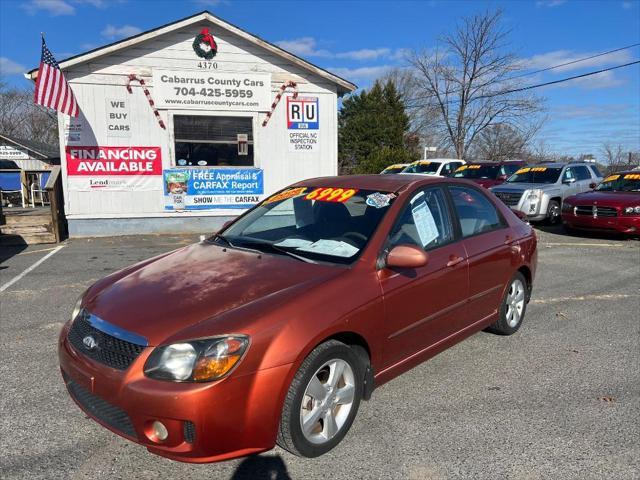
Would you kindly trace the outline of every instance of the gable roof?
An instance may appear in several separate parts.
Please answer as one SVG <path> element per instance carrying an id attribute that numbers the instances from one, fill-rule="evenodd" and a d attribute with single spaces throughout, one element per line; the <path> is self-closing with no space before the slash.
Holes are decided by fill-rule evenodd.
<path id="1" fill-rule="evenodd" d="M 56 146 L 36 141 L 16 138 L 17 137 L 11 137 L 0 133 L 0 140 L 11 144 L 16 147 L 25 149 L 43 160 L 55 159 L 60 157 L 59 149 Z"/>
<path id="2" fill-rule="evenodd" d="M 62 70 L 117 51 L 165 34 L 203 21 L 207 21 L 240 37 L 262 48 L 295 64 L 300 67 L 337 85 L 339 95 L 352 92 L 357 89 L 356 85 L 281 48 L 276 45 L 246 31 L 237 26 L 225 21 L 205 10 L 196 14 L 115 42 L 68 58 L 57 63 Z M 34 68 L 25 74 L 28 79 L 36 80 L 39 68 Z"/>

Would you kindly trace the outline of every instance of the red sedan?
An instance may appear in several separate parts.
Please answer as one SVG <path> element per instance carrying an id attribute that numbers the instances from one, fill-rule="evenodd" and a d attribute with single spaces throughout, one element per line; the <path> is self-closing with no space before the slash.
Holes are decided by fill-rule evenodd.
<path id="1" fill-rule="evenodd" d="M 515 160 L 514 161 L 496 162 L 477 162 L 464 165 L 455 170 L 451 177 L 470 180 L 479 185 L 485 188 L 489 188 L 503 183 L 520 168 L 525 165 L 525 161 Z"/>
<path id="2" fill-rule="evenodd" d="M 640 234 L 640 171 L 628 171 L 614 174 L 607 177 L 594 191 L 582 193 L 568 197 L 564 200 L 562 208 L 562 217 L 564 225 L 569 229 L 612 231 L 635 235 Z"/>
<path id="3" fill-rule="evenodd" d="M 317 178 L 296 184 L 273 195 L 205 241 L 146 260 L 96 282 L 80 298 L 59 339 L 59 362 L 68 392 L 83 411 L 106 428 L 167 458 L 190 462 L 212 462 L 264 451 L 279 445 L 297 455 L 314 457 L 329 451 L 343 439 L 354 420 L 361 400 L 371 398 L 372 390 L 485 327 L 506 336 L 520 329 L 532 289 L 537 259 L 535 233 L 494 196 L 466 181 L 410 175 L 376 175 Z"/>

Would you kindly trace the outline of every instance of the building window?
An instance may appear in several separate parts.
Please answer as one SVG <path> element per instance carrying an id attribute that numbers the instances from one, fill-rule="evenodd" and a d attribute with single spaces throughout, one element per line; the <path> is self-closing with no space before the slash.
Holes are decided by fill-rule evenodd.
<path id="1" fill-rule="evenodd" d="M 177 115 L 173 116 L 175 147 L 175 162 L 177 166 L 254 166 L 254 151 L 252 125 L 252 117 L 193 116 Z"/>

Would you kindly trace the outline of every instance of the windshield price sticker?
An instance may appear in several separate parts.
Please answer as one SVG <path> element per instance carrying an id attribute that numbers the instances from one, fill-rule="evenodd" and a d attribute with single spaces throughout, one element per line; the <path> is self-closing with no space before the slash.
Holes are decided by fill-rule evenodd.
<path id="1" fill-rule="evenodd" d="M 481 165 L 471 165 L 467 167 L 470 169 L 480 169 L 481 167 Z"/>
<path id="2" fill-rule="evenodd" d="M 466 165 L 463 165 L 459 167 L 455 170 L 458 171 L 462 171 L 468 169 L 466 168 L 470 168 Z"/>
<path id="3" fill-rule="evenodd" d="M 620 178 L 620 175 L 616 174 L 617 175 L 611 175 L 607 177 L 602 181 L 604 182 L 609 182 L 614 181 Z"/>
<path id="4" fill-rule="evenodd" d="M 358 189 L 348 189 L 325 187 L 319 187 L 308 194 L 305 198 L 307 200 L 313 200 L 320 201 L 344 203 L 352 197 L 358 192 Z"/>
<path id="5" fill-rule="evenodd" d="M 522 174 L 527 173 L 532 169 L 528 167 L 527 168 L 523 168 L 517 171 L 516 174 Z"/>
<path id="6" fill-rule="evenodd" d="M 420 162 L 415 162 L 418 163 L 420 165 L 428 165 L 432 162 L 428 161 L 418 161 Z"/>
<path id="7" fill-rule="evenodd" d="M 530 169 L 532 170 L 530 171 L 535 172 L 543 172 L 547 170 L 547 167 L 534 167 Z"/>
<path id="8" fill-rule="evenodd" d="M 624 176 L 625 181 L 626 180 L 640 180 L 640 174 L 628 174 Z"/>
<path id="9" fill-rule="evenodd" d="M 287 199 L 301 195 L 306 192 L 306 187 L 300 187 L 296 188 L 292 188 L 276 194 L 266 199 L 263 203 L 263 205 Z"/>

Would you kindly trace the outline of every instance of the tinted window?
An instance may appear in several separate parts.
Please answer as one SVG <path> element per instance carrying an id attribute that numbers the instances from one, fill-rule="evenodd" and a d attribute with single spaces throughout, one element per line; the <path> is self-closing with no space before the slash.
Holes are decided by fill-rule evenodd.
<path id="1" fill-rule="evenodd" d="M 596 165 L 590 165 L 589 167 L 592 171 L 595 176 L 597 177 L 601 177 L 603 176 L 601 172 L 599 170 Z"/>
<path id="2" fill-rule="evenodd" d="M 457 170 L 453 176 L 456 178 L 479 179 L 495 179 L 499 173 L 499 166 L 495 165 L 477 164 L 473 164 L 471 165 L 463 165 Z"/>
<path id="3" fill-rule="evenodd" d="M 556 183 L 561 172 L 561 168 L 537 167 L 524 167 L 517 170 L 515 174 L 510 177 L 506 182 L 513 183 L 540 183 L 549 184 Z"/>
<path id="4" fill-rule="evenodd" d="M 436 173 L 438 170 L 441 164 L 440 162 L 418 161 L 408 166 L 402 173 Z"/>
<path id="5" fill-rule="evenodd" d="M 462 235 L 466 237 L 490 231 L 501 227 L 502 225 L 499 215 L 494 205 L 482 194 L 476 190 L 471 188 L 454 186 L 456 187 L 449 187 L 460 223 Z"/>
<path id="6" fill-rule="evenodd" d="M 510 175 L 511 175 L 517 171 L 521 166 L 522 165 L 518 165 L 506 164 L 508 165 L 503 165 L 502 168 L 503 174 Z"/>
<path id="7" fill-rule="evenodd" d="M 402 244 L 415 245 L 428 250 L 447 243 L 453 239 L 453 232 L 447 205 L 443 191 L 439 188 L 430 188 L 414 195 L 401 214 L 390 235 L 390 248 Z"/>
<path id="8" fill-rule="evenodd" d="M 577 178 L 577 180 L 590 180 L 591 176 L 586 166 L 578 166 L 573 168 L 575 171 Z"/>

